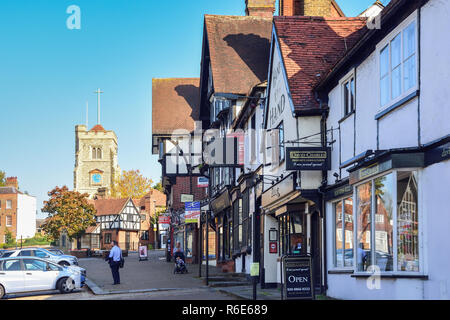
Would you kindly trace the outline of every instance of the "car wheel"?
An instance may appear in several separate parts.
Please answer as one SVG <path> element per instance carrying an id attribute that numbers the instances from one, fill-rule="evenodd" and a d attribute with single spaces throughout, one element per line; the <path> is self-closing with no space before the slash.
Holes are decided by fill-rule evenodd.
<path id="1" fill-rule="evenodd" d="M 61 261 L 60 263 L 59 261 L 59 265 L 66 267 L 71 265 L 69 263 L 65 261 Z"/>
<path id="2" fill-rule="evenodd" d="M 5 290 L 3 286 L 1 284 L 0 287 L 0 299 L 3 299 L 5 295 Z"/>
<path id="3" fill-rule="evenodd" d="M 59 280 L 57 287 L 57 288 L 62 294 L 71 293 L 75 288 L 75 283 L 73 279 L 69 278 L 66 277 Z"/>

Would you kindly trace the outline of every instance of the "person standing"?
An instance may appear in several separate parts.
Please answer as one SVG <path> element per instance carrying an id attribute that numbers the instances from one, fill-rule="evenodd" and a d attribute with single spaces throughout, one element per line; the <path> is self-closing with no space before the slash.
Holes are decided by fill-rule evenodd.
<path id="1" fill-rule="evenodd" d="M 113 246 L 111 250 L 108 258 L 111 269 L 114 282 L 113 285 L 117 285 L 120 284 L 120 277 L 119 270 L 122 257 L 122 251 L 119 247 L 117 241 L 113 240 Z"/>

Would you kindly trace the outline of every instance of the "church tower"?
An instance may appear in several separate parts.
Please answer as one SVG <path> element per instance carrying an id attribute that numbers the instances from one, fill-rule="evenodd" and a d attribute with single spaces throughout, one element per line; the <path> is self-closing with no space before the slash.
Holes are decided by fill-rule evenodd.
<path id="1" fill-rule="evenodd" d="M 108 131 L 103 128 L 100 123 L 100 89 L 96 92 L 98 95 L 98 122 L 91 130 L 87 131 L 87 125 L 79 125 L 75 126 L 75 157 L 74 180 L 74 191 L 82 193 L 88 193 L 91 199 L 96 196 L 106 196 L 110 195 L 112 185 L 116 177 L 120 176 L 121 171 L 117 161 L 118 149 L 117 137 L 114 131 Z"/>
<path id="2" fill-rule="evenodd" d="M 120 170 L 117 159 L 118 150 L 117 137 L 114 131 L 106 131 L 99 123 L 88 132 L 85 125 L 77 125 L 75 128 L 75 158 L 74 181 L 74 190 L 83 193 L 88 193 L 91 198 L 100 193 L 99 189 L 106 188 L 106 194 L 110 194 L 111 187 L 116 176 L 120 175 Z"/>

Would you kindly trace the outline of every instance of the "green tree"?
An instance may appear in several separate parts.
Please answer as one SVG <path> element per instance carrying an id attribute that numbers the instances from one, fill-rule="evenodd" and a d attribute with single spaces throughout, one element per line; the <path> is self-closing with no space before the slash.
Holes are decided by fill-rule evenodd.
<path id="1" fill-rule="evenodd" d="M 152 187 L 152 188 L 157 190 L 161 192 L 165 192 L 163 190 L 162 184 L 163 183 L 159 182 Z"/>
<path id="2" fill-rule="evenodd" d="M 80 194 L 79 192 L 69 191 L 67 187 L 63 186 L 62 188 L 57 187 L 48 193 L 50 198 L 48 201 L 44 201 L 44 206 L 41 211 L 48 213 L 48 218 L 45 224 L 42 225 L 42 228 L 47 235 L 50 241 L 54 241 L 58 240 L 61 234 L 65 232 L 70 240 L 77 239 L 82 235 L 89 226 L 95 225 L 96 222 L 94 218 L 96 211 L 95 207 L 87 201 L 88 194 Z"/>
<path id="3" fill-rule="evenodd" d="M 0 187 L 2 187 L 6 185 L 6 174 L 5 172 L 0 170 Z"/>

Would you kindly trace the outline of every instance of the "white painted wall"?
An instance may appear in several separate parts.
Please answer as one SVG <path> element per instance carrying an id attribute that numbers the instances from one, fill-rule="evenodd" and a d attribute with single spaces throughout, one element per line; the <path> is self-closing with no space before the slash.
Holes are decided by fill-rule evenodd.
<path id="1" fill-rule="evenodd" d="M 347 274 L 328 274 L 328 288 L 327 295 L 341 299 L 450 299 L 450 256 L 442 253 L 450 250 L 448 235 L 450 228 L 450 218 L 447 200 L 450 188 L 450 160 L 418 170 L 420 223 L 423 246 L 419 254 L 422 262 L 421 266 L 429 279 L 381 279 L 381 289 L 370 290 L 367 285 L 367 279 L 354 278 Z M 427 143 L 450 134 L 450 123 L 447 118 L 450 111 L 450 60 L 447 55 L 450 50 L 450 43 L 442 40 L 448 38 L 450 6 L 450 1 L 430 0 L 421 10 L 420 33 L 421 37 L 420 58 L 420 95 L 379 120 L 379 149 L 414 147 Z M 356 70 L 356 155 L 370 149 L 377 150 L 377 122 L 374 117 L 381 111 L 379 93 L 379 75 L 378 52 L 373 52 Z M 335 87 L 329 94 L 330 113 L 327 125 L 328 129 L 338 127 L 338 121 L 342 116 L 341 87 Z M 329 201 L 326 206 L 327 226 L 327 270 L 333 270 L 333 205 Z M 347 119 L 341 124 L 342 140 L 342 162 L 348 160 L 351 154 L 350 150 L 353 140 L 346 125 Z M 339 172 L 339 139 L 335 133 L 337 141 L 333 146 L 332 155 L 332 168 L 328 176 L 330 185 L 334 182 L 333 172 Z M 420 109 L 420 138 L 419 135 L 419 107 Z M 343 169 L 342 176 L 346 173 Z"/>
<path id="2" fill-rule="evenodd" d="M 424 144 L 444 136 L 450 134 L 450 122 L 448 121 L 450 112 L 450 61 L 449 57 L 450 47 L 450 41 L 448 41 L 450 26 L 450 1 L 436 0 L 431 0 L 422 8 L 421 13 L 422 24 L 421 25 L 421 82 L 420 86 L 421 93 L 420 100 L 421 118 L 421 142 Z"/>
<path id="3" fill-rule="evenodd" d="M 280 248 L 278 243 L 278 254 L 273 254 L 269 253 L 269 232 L 272 227 L 278 230 L 278 223 L 276 219 L 267 215 L 261 217 L 264 219 L 264 257 L 265 279 L 265 283 L 278 283 L 277 274 L 277 259 L 279 256 L 279 252 Z"/>
<path id="4" fill-rule="evenodd" d="M 36 231 L 36 197 L 31 196 L 24 194 L 18 194 L 17 212 L 17 234 L 16 239 L 20 239 L 21 237 L 24 239 L 31 238 L 35 235 Z"/>

